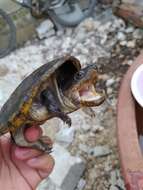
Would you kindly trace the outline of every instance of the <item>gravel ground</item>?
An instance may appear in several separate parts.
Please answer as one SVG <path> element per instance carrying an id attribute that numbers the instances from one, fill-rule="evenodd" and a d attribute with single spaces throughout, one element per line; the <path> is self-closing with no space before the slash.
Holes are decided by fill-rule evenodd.
<path id="1" fill-rule="evenodd" d="M 93 63 L 97 64 L 100 71 L 98 88 L 104 88 L 107 95 L 106 102 L 97 108 L 94 108 L 95 117 L 91 117 L 88 110 L 84 111 L 80 110 L 71 114 L 72 120 L 73 121 L 74 137 L 70 142 L 64 142 L 64 146 L 66 146 L 73 155 L 78 155 L 86 161 L 86 169 L 78 185 L 77 190 L 104 190 L 108 189 L 112 190 L 125 189 L 123 181 L 121 176 L 119 158 L 116 137 L 116 108 L 117 98 L 120 82 L 124 74 L 135 58 L 140 52 L 142 48 L 143 30 L 135 28 L 130 25 L 125 25 L 124 21 L 112 15 L 110 8 L 106 9 L 100 7 L 100 12 L 93 16 L 93 18 L 88 18 L 75 28 L 69 28 L 59 31 L 47 38 L 42 40 L 35 39 L 35 41 L 26 43 L 24 47 L 18 49 L 10 55 L 0 60 L 0 106 L 2 106 L 10 94 L 21 81 L 30 73 L 41 65 L 58 56 L 69 53 L 79 58 L 83 66 Z M 53 119 L 45 125 L 45 131 L 58 141 L 62 141 L 56 137 L 55 132 L 60 129 L 65 127 L 62 122 L 57 119 Z"/>

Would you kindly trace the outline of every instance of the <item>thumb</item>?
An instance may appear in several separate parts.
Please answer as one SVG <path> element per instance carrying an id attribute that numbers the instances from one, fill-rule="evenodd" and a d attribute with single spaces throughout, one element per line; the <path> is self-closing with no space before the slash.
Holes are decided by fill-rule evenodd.
<path id="1" fill-rule="evenodd" d="M 36 141 L 38 139 L 42 136 L 42 129 L 37 125 L 33 125 L 35 126 L 32 126 L 28 128 L 25 130 L 24 135 L 27 140 L 27 141 L 32 142 Z"/>

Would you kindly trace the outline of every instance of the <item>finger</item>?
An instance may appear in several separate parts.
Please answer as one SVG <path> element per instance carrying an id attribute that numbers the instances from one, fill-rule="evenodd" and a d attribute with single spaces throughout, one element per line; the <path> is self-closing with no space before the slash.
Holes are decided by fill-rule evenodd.
<path id="1" fill-rule="evenodd" d="M 42 154 L 43 153 L 35 149 L 27 148 L 21 148 L 16 146 L 14 149 L 14 154 L 16 157 L 17 158 L 21 160 L 27 160 L 38 156 Z"/>
<path id="2" fill-rule="evenodd" d="M 32 142 L 33 142 L 40 138 L 42 134 L 42 129 L 37 125 L 33 125 L 35 126 L 32 126 L 26 129 L 24 133 L 25 137 L 27 140 L 27 141 Z"/>
<path id="3" fill-rule="evenodd" d="M 41 155 L 32 159 L 29 159 L 27 162 L 27 163 L 31 168 L 36 169 L 38 170 L 42 178 L 43 177 L 44 177 L 50 174 L 52 171 L 55 163 L 53 157 L 51 155 L 43 154 L 45 155 Z"/>
<path id="4" fill-rule="evenodd" d="M 14 149 L 15 156 L 19 159 L 22 160 L 30 159 L 31 158 L 37 156 L 41 154 L 41 152 L 35 149 L 29 148 L 24 148 L 15 146 Z M 24 131 L 25 138 L 30 142 L 36 141 L 42 134 L 42 131 L 40 127 L 36 125 L 35 125 L 33 126 L 32 126 L 28 128 Z"/>

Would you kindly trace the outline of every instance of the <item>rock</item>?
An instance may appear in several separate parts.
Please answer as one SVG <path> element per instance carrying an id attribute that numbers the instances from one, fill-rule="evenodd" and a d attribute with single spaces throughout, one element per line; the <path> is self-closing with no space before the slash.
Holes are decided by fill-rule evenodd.
<path id="1" fill-rule="evenodd" d="M 9 70 L 7 66 L 4 64 L 0 64 L 0 77 L 3 77 L 8 74 Z"/>
<path id="2" fill-rule="evenodd" d="M 110 154 L 111 152 L 111 151 L 108 146 L 96 146 L 93 150 L 93 151 L 92 155 L 96 157 L 106 156 Z"/>
<path id="3" fill-rule="evenodd" d="M 75 131 L 76 130 L 72 127 L 68 128 L 62 128 L 56 135 L 56 139 L 55 139 L 57 142 L 66 146 L 70 145 L 72 143 L 74 138 Z"/>
<path id="4" fill-rule="evenodd" d="M 136 44 L 135 40 L 131 40 L 133 41 L 128 41 L 127 43 L 127 47 L 132 48 L 134 48 Z"/>
<path id="5" fill-rule="evenodd" d="M 79 149 L 84 152 L 90 154 L 91 150 L 91 147 L 88 146 L 84 144 L 79 144 Z"/>
<path id="6" fill-rule="evenodd" d="M 127 41 L 120 41 L 120 45 L 123 46 L 127 46 Z"/>
<path id="7" fill-rule="evenodd" d="M 126 31 L 124 32 L 128 34 L 134 32 L 134 27 L 131 26 L 129 27 L 125 30 Z"/>
<path id="8" fill-rule="evenodd" d="M 3 97 L 4 97 L 3 93 L 0 88 L 0 102 L 3 101 Z"/>
<path id="9" fill-rule="evenodd" d="M 51 36 L 55 34 L 54 27 L 53 23 L 48 19 L 48 20 L 43 21 L 36 29 L 39 39 L 41 39 Z"/>
<path id="10" fill-rule="evenodd" d="M 36 188 L 36 190 L 58 190 L 56 187 L 56 185 L 51 181 L 50 177 L 49 179 L 46 179 L 42 181 L 42 182 L 39 184 L 39 186 Z M 59 190 L 60 190 L 60 189 Z"/>
<path id="11" fill-rule="evenodd" d="M 114 185 L 116 184 L 117 180 L 117 170 L 113 170 L 111 173 L 111 176 L 110 181 L 111 185 L 115 186 Z"/>
<path id="12" fill-rule="evenodd" d="M 106 5 L 111 4 L 112 4 L 113 0 L 101 0 L 101 3 Z"/>
<path id="13" fill-rule="evenodd" d="M 76 190 L 84 190 L 85 184 L 86 186 L 86 181 L 84 179 L 80 179 L 80 180 L 77 186 Z"/>
<path id="14" fill-rule="evenodd" d="M 110 189 L 108 190 L 119 190 L 119 188 L 115 186 L 111 185 Z"/>
<path id="15" fill-rule="evenodd" d="M 105 44 L 108 38 L 107 34 L 106 36 L 105 34 L 103 38 L 102 37 L 100 44 L 101 42 L 101 45 Z"/>
<path id="16" fill-rule="evenodd" d="M 60 128 L 60 124 L 59 120 L 61 119 L 56 118 L 52 118 L 54 119 L 49 120 L 44 124 L 42 126 L 44 133 L 44 134 L 49 136 L 54 142 L 56 138 L 56 135 L 59 131 L 61 127 Z"/>
<path id="17" fill-rule="evenodd" d="M 55 34 L 55 30 L 53 29 L 49 31 L 49 33 L 48 31 L 46 35 L 41 38 L 47 37 L 46 38 L 56 35 Z"/>
<path id="18" fill-rule="evenodd" d="M 117 39 L 120 41 L 124 41 L 126 38 L 125 34 L 122 32 L 118 32 L 117 35 Z"/>
<path id="19" fill-rule="evenodd" d="M 133 61 L 134 60 L 128 60 L 127 64 L 130 66 L 132 65 Z"/>
<path id="20" fill-rule="evenodd" d="M 136 29 L 133 33 L 133 38 L 138 39 L 142 39 L 143 37 L 143 30 L 141 29 Z"/>
<path id="21" fill-rule="evenodd" d="M 115 83 L 115 79 L 113 78 L 109 79 L 108 79 L 106 83 L 107 88 L 108 87 L 113 86 L 111 85 Z"/>
<path id="22" fill-rule="evenodd" d="M 74 190 L 78 184 L 78 183 L 83 172 L 85 168 L 85 164 L 84 163 L 79 157 L 75 157 L 71 156 L 69 152 L 58 144 L 55 144 L 52 155 L 54 157 L 55 161 L 55 165 L 54 169 L 52 173 L 47 180 L 44 181 L 42 185 L 46 190 L 46 188 L 50 190 Z M 51 185 L 49 188 L 49 183 L 51 183 Z M 50 179 L 50 182 L 47 181 Z M 39 189 L 40 190 L 40 186 Z"/>
<path id="23" fill-rule="evenodd" d="M 91 129 L 93 133 L 94 131 L 94 133 L 104 130 L 104 127 L 100 125 L 93 125 Z"/>
<path id="24" fill-rule="evenodd" d="M 86 115 L 87 119 L 85 119 L 85 114 L 80 110 L 78 110 L 78 111 L 71 114 L 70 115 L 72 119 L 72 126 L 75 127 L 73 128 L 77 130 L 81 130 L 81 129 L 86 132 L 90 130 L 92 126 L 90 125 L 92 124 L 88 122 L 89 117 L 91 121 L 91 119 L 88 115 L 87 117 Z"/>
<path id="25" fill-rule="evenodd" d="M 100 26 L 98 30 L 101 32 L 109 31 L 109 29 L 112 25 L 112 23 L 113 22 L 109 21 L 103 25 Z M 106 34 L 107 34 L 107 33 L 106 32 Z"/>
<path id="26" fill-rule="evenodd" d="M 84 30 L 80 30 L 82 31 L 78 32 L 75 38 L 77 41 L 83 43 L 85 41 L 85 37 L 86 33 Z"/>
<path id="27" fill-rule="evenodd" d="M 98 29 L 101 24 L 101 22 L 90 17 L 91 18 L 86 18 L 83 22 L 82 21 L 76 29 L 76 31 L 78 31 L 79 32 L 84 30 L 84 33 L 90 32 L 96 30 L 94 29 Z"/>
<path id="28" fill-rule="evenodd" d="M 97 146 L 92 148 L 84 144 L 79 144 L 79 149 L 83 151 L 83 152 L 87 152 L 86 153 L 96 157 L 106 156 L 111 153 L 111 150 L 106 146 Z"/>
<path id="29" fill-rule="evenodd" d="M 92 31 L 93 29 L 94 31 L 94 25 L 95 27 L 93 18 L 88 18 L 84 21 L 83 26 L 86 30 L 88 32 Z"/>
<path id="30" fill-rule="evenodd" d="M 113 188 L 113 190 L 117 188 L 118 189 L 125 189 L 123 180 L 121 179 L 120 172 L 117 168 L 116 170 L 111 171 L 111 175 L 110 182 L 112 188 L 110 189 L 112 190 Z"/>
<path id="31" fill-rule="evenodd" d="M 110 87 L 108 87 L 107 90 L 107 94 L 109 95 L 113 93 L 113 89 Z"/>

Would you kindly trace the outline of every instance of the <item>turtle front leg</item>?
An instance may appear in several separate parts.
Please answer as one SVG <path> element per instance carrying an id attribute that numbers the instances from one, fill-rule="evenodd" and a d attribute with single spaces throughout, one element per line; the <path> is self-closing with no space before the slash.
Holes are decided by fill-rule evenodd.
<path id="1" fill-rule="evenodd" d="M 38 140 L 34 142 L 30 142 L 25 139 L 24 135 L 24 131 L 26 127 L 25 125 L 21 127 L 16 130 L 17 131 L 11 132 L 12 139 L 16 145 L 17 145 L 21 147 L 27 147 L 32 148 L 48 153 L 48 154 L 52 152 L 52 140 L 47 136 L 41 136 Z"/>
<path id="2" fill-rule="evenodd" d="M 61 119 L 62 120 L 64 120 L 62 121 L 70 126 L 71 126 L 72 122 L 71 123 L 71 118 L 65 113 L 61 111 L 60 107 L 60 103 L 58 99 L 54 94 L 54 92 L 52 92 L 52 90 L 48 88 L 49 89 L 44 90 L 41 94 L 41 102 L 45 107 L 46 105 L 46 107 L 48 111 L 53 117 L 57 117 Z"/>

